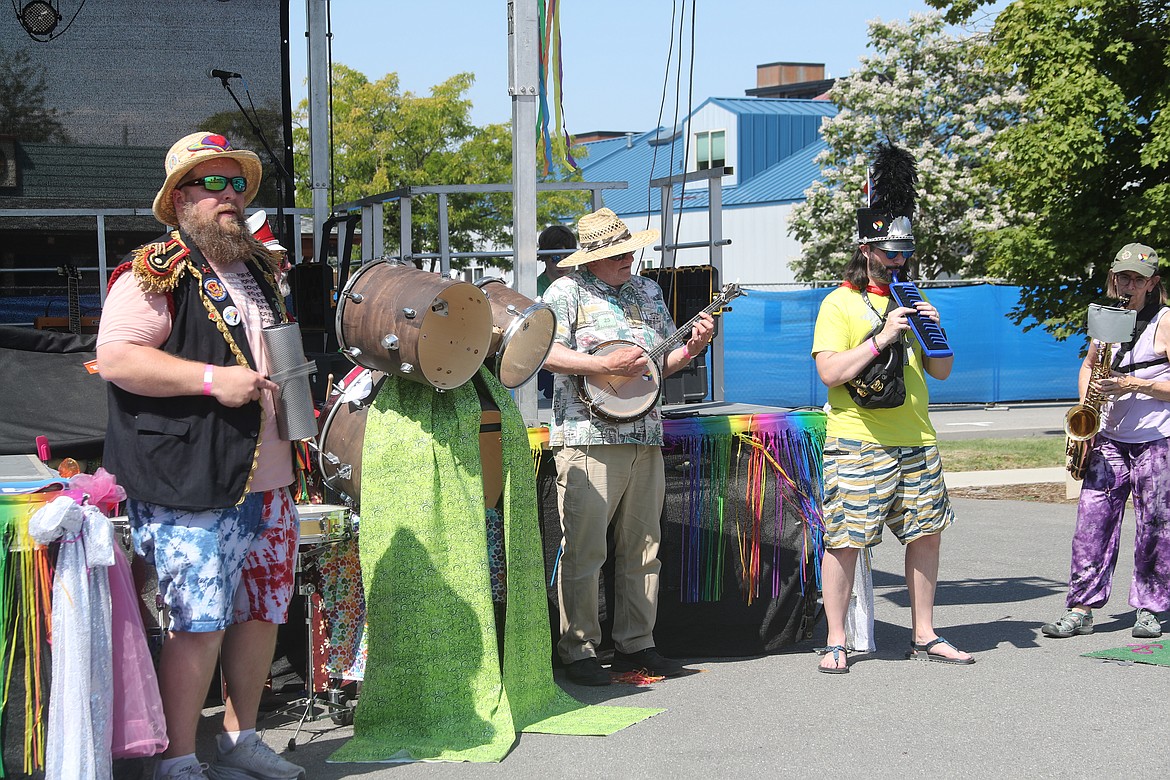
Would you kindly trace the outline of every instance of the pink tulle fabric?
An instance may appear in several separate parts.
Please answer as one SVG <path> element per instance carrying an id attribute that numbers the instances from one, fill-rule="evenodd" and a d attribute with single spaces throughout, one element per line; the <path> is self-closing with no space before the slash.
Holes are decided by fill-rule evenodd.
<path id="1" fill-rule="evenodd" d="M 114 545 L 115 563 L 109 570 L 111 605 L 114 697 L 111 716 L 113 737 L 111 751 L 113 758 L 147 757 L 162 752 L 168 745 L 165 719 L 156 675 L 148 647 L 130 567 L 119 545 Z"/>

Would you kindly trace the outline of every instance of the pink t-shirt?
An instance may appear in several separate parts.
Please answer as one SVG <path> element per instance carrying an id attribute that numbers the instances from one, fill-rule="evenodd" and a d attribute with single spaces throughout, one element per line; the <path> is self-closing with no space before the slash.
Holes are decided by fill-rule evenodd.
<path id="1" fill-rule="evenodd" d="M 171 318 L 165 293 L 143 293 L 131 271 L 122 274 L 110 290 L 102 311 L 97 346 L 113 342 L 127 342 L 159 348 L 171 333 Z M 265 376 L 269 372 L 261 332 L 263 326 L 279 324 L 267 305 L 259 287 L 242 262 L 220 270 L 218 275 L 240 312 L 250 350 L 256 361 L 256 370 Z M 275 400 L 270 390 L 261 393 L 262 418 L 256 468 L 250 488 L 251 492 L 265 492 L 289 485 L 294 481 L 290 443 L 280 439 L 276 423 Z"/>

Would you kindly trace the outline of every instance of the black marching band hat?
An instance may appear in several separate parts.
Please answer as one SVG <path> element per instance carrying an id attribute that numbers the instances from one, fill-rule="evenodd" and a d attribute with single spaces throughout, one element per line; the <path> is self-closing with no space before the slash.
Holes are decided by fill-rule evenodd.
<path id="1" fill-rule="evenodd" d="M 873 245 L 880 249 L 895 251 L 912 251 L 915 247 L 911 221 L 915 207 L 917 177 L 915 160 L 908 151 L 888 142 L 878 144 L 868 180 L 869 207 L 857 209 L 858 242 Z"/>

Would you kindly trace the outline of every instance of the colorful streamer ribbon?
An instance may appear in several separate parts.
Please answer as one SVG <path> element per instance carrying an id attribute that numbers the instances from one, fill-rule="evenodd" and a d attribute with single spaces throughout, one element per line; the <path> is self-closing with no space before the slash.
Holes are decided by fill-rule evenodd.
<path id="1" fill-rule="evenodd" d="M 571 154 L 572 138 L 564 126 L 563 65 L 560 26 L 560 9 L 558 0 L 541 0 L 538 4 L 539 50 L 540 63 L 538 77 L 539 104 L 537 122 L 538 135 L 543 153 L 543 174 L 548 175 L 554 164 L 554 155 L 556 164 L 576 170 L 580 168 Z M 550 131 L 550 102 L 553 107 L 553 126 Z M 555 71 L 550 72 L 550 64 L 555 61 Z"/>

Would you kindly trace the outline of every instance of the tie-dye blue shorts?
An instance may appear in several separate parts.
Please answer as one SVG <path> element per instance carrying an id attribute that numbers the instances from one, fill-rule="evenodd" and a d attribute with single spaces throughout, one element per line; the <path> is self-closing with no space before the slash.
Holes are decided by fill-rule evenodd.
<path id="1" fill-rule="evenodd" d="M 157 569 L 159 591 L 170 613 L 169 630 L 183 632 L 206 632 L 222 630 L 229 625 L 255 620 L 276 624 L 285 623 L 293 589 L 299 525 L 296 510 L 287 488 L 248 495 L 243 503 L 232 508 L 197 511 L 180 510 L 130 499 L 126 510 L 132 528 L 135 551 Z"/>

